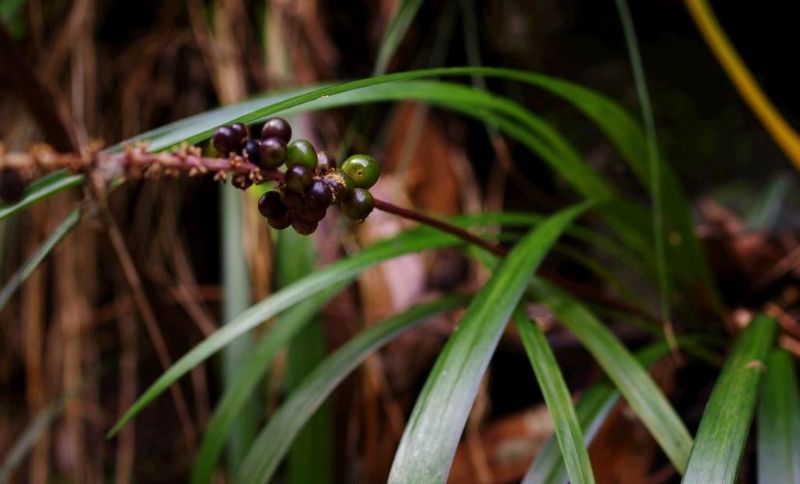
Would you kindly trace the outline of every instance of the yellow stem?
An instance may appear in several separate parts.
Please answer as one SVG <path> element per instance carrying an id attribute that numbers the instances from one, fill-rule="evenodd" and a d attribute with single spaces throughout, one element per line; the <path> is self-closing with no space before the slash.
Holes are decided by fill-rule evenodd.
<path id="1" fill-rule="evenodd" d="M 760 87 L 740 57 L 723 31 L 706 0 L 685 0 L 686 5 L 695 23 L 719 62 L 742 97 L 784 153 L 799 170 L 800 168 L 800 136 L 785 120 L 772 104 Z"/>

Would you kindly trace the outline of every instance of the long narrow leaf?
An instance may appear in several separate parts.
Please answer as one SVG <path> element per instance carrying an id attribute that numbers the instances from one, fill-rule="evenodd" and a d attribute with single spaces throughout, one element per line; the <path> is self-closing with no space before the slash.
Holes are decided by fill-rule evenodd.
<path id="1" fill-rule="evenodd" d="M 692 445 L 691 436 L 678 415 L 647 372 L 611 332 L 584 306 L 554 286 L 537 279 L 532 283 L 531 287 L 535 295 L 558 316 L 559 320 L 570 330 L 587 349 L 615 384 L 632 409 L 651 433 L 679 472 L 684 473 Z"/>
<path id="2" fill-rule="evenodd" d="M 393 14 L 381 42 L 381 47 L 377 57 L 373 74 L 382 74 L 386 72 L 388 64 L 417 13 L 422 4 L 422 0 L 403 0 L 397 4 L 396 10 Z"/>
<path id="3" fill-rule="evenodd" d="M 607 380 L 603 380 L 584 391 L 576 405 L 575 410 L 584 438 L 584 443 L 588 447 L 608 414 L 619 399 L 620 395 L 613 383 Z M 522 481 L 522 484 L 562 484 L 566 482 L 568 477 L 567 472 L 557 438 L 552 436 L 538 454 Z M 643 366 L 649 366 L 667 354 L 669 350 L 667 344 L 661 343 L 647 348 L 636 354 L 637 359 Z"/>
<path id="4" fill-rule="evenodd" d="M 469 301 L 467 296 L 450 296 L 433 302 L 420 305 L 407 310 L 361 332 L 324 361 L 298 386 L 261 432 L 257 438 L 240 472 L 238 482 L 247 483 L 269 482 L 296 435 L 307 421 L 342 380 L 354 369 L 365 360 L 367 356 L 392 339 L 430 316 L 459 307 Z"/>
<path id="5" fill-rule="evenodd" d="M 10 205 L 6 205 L 0 204 L 0 220 L 4 219 L 42 200 L 52 196 L 67 189 L 79 186 L 84 183 L 85 177 L 82 175 L 70 175 L 65 171 L 59 171 L 51 174 L 28 187 L 23 198 L 17 203 Z"/>
<path id="6" fill-rule="evenodd" d="M 533 273 L 563 231 L 589 205 L 583 204 L 560 212 L 549 218 L 521 240 L 501 263 L 497 271 L 473 300 L 458 327 L 448 341 L 434 366 L 416 403 L 399 446 L 389 477 L 391 483 L 421 482 L 432 483 L 445 481 L 461 434 L 480 382 L 501 334 Z"/>
<path id="7" fill-rule="evenodd" d="M 535 373 L 547 407 L 553 421 L 555 432 L 568 475 L 572 483 L 595 483 L 591 465 L 578 419 L 569 392 L 554 355 L 543 333 L 536 323 L 528 320 L 518 310 L 514 318 L 522 342 Z"/>
<path id="8" fill-rule="evenodd" d="M 751 322 L 749 327 L 739 336 L 719 377 L 704 411 L 683 482 L 700 484 L 717 483 L 735 483 L 740 461 L 745 445 L 757 398 L 759 385 L 769 351 L 772 346 L 776 328 L 775 319 L 760 314 Z"/>
<path id="9" fill-rule="evenodd" d="M 31 256 L 22 267 L 19 268 L 5 285 L 0 293 L 0 311 L 4 308 L 10 298 L 16 291 L 30 276 L 33 272 L 58 243 L 77 225 L 80 220 L 80 210 L 76 209 L 68 215 L 65 219 Z"/>
<path id="10" fill-rule="evenodd" d="M 436 231 L 427 227 L 423 227 L 405 232 L 394 238 L 378 243 L 363 250 L 354 256 L 326 267 L 257 303 L 232 321 L 217 330 L 176 362 L 149 387 L 145 392 L 112 428 L 108 433 L 109 437 L 113 435 L 167 388 L 197 365 L 238 337 L 256 327 L 264 321 L 336 284 L 349 281 L 360 272 L 382 261 L 418 251 L 453 246 L 462 243 L 460 239 Z M 503 223 L 504 215 L 486 215 L 467 218 L 475 223 Z"/>
<path id="11" fill-rule="evenodd" d="M 250 398 L 269 369 L 274 356 L 298 334 L 319 310 L 323 304 L 344 287 L 342 282 L 312 297 L 306 299 L 303 304 L 294 307 L 282 314 L 276 322 L 264 333 L 232 382 L 223 395 L 209 422 L 192 470 L 192 482 L 196 484 L 210 482 L 215 467 L 226 439 L 230 432 L 234 418 Z"/>
<path id="12" fill-rule="evenodd" d="M 800 396 L 796 372 L 792 358 L 789 353 L 781 349 L 773 349 L 766 362 L 766 371 L 761 384 L 758 418 L 758 482 L 763 483 L 800 483 Z"/>

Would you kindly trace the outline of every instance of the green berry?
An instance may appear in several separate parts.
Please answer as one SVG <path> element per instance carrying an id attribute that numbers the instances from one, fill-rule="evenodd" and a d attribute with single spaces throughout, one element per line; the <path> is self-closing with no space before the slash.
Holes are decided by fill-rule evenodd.
<path id="1" fill-rule="evenodd" d="M 289 144 L 287 148 L 287 154 L 286 165 L 290 168 L 299 165 L 305 166 L 312 170 L 316 169 L 318 164 L 318 160 L 316 151 L 311 143 L 306 140 L 300 139 Z"/>
<path id="2" fill-rule="evenodd" d="M 355 188 L 371 188 L 377 181 L 380 174 L 380 167 L 377 161 L 369 155 L 358 154 L 349 157 L 343 163 L 341 168 L 353 181 Z"/>
<path id="3" fill-rule="evenodd" d="M 341 202 L 341 210 L 344 215 L 351 219 L 360 221 L 365 219 L 370 214 L 374 208 L 374 200 L 371 194 L 367 189 L 361 188 L 355 188 L 351 196 Z"/>

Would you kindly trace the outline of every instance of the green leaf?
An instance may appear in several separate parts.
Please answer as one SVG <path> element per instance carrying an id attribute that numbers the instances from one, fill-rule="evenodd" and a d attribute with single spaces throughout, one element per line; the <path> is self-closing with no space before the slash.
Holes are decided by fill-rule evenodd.
<path id="1" fill-rule="evenodd" d="M 52 173 L 34 183 L 31 183 L 27 188 L 24 196 L 20 201 L 15 204 L 10 205 L 0 204 L 0 220 L 4 219 L 42 200 L 50 197 L 65 190 L 82 185 L 85 179 L 84 175 L 70 175 L 65 169 Z"/>
<path id="2" fill-rule="evenodd" d="M 382 74 L 386 72 L 388 64 L 417 13 L 422 4 L 422 0 L 403 0 L 398 3 L 395 11 L 392 15 L 388 27 L 384 33 L 373 74 Z"/>
<path id="3" fill-rule="evenodd" d="M 293 484 L 323 484 L 331 482 L 334 471 L 332 460 L 333 431 L 329 406 L 323 405 L 308 421 L 297 437 L 289 453 L 287 478 Z M 311 371 L 325 358 L 325 334 L 323 328 L 323 321 L 315 314 L 309 314 L 309 320 L 301 331 L 292 339 L 286 361 L 286 373 L 287 393 L 291 394 Z M 316 258 L 312 239 L 287 230 L 278 232 L 276 272 L 279 287 L 283 287 L 313 272 Z"/>
<path id="4" fill-rule="evenodd" d="M 584 306 L 556 287 L 536 278 L 531 285 L 532 291 L 540 301 L 551 309 L 565 327 L 569 329 L 592 355 L 617 387 L 631 408 L 649 430 L 680 474 L 685 470 L 692 443 L 691 437 L 680 418 L 661 391 L 646 371 L 612 333 Z"/>
<path id="5" fill-rule="evenodd" d="M 528 320 L 517 310 L 514 320 L 526 352 L 533 368 L 547 407 L 553 421 L 555 433 L 571 483 L 595 483 L 588 452 L 584 444 L 583 435 L 570 394 L 562 375 L 555 357 L 543 333 L 536 323 Z"/>
<path id="6" fill-rule="evenodd" d="M 55 230 L 30 257 L 23 266 L 18 269 L 0 292 L 0 311 L 4 308 L 8 301 L 16 291 L 30 276 L 33 272 L 59 242 L 77 225 L 80 220 L 80 210 L 76 209 L 67 216 Z"/>
<path id="7" fill-rule="evenodd" d="M 610 411 L 619 399 L 620 395 L 613 383 L 608 380 L 603 380 L 583 392 L 575 407 L 575 412 L 585 439 L 584 443 L 588 447 Z M 568 477 L 567 472 L 557 438 L 555 436 L 550 438 L 538 454 L 522 481 L 522 484 L 561 484 L 567 481 Z M 643 366 L 649 366 L 668 353 L 669 347 L 664 343 L 660 343 L 651 346 L 637 353 L 636 358 Z"/>
<path id="8" fill-rule="evenodd" d="M 655 256 L 660 296 L 660 311 L 661 319 L 665 324 L 671 320 L 671 310 L 670 306 L 671 294 L 671 288 L 670 276 L 667 266 L 665 240 L 662 173 L 663 169 L 661 158 L 659 154 L 655 120 L 645 77 L 643 64 L 639 51 L 633 20 L 626 0 L 616 0 L 617 9 L 622 23 L 624 32 L 646 134 L 647 156 L 646 160 L 649 170 L 649 186 L 653 202 L 652 213 Z"/>
<path id="9" fill-rule="evenodd" d="M 480 382 L 502 332 L 533 273 L 566 227 L 590 205 L 582 204 L 562 211 L 549 218 L 523 238 L 500 264 L 499 268 L 470 304 L 458 327 L 448 341 L 434 366 L 418 399 L 405 430 L 392 466 L 389 483 L 419 482 L 432 483 L 445 481 L 461 434 Z"/>
<path id="10" fill-rule="evenodd" d="M 776 323 L 773 318 L 760 314 L 750 324 L 746 330 L 739 335 L 724 366 L 704 411 L 683 482 L 703 484 L 714 483 L 734 483 L 746 441 L 756 402 L 760 379 L 765 367 L 764 363 L 774 340 Z"/>
<path id="11" fill-rule="evenodd" d="M 272 360 L 279 350 L 286 345 L 309 323 L 324 303 L 344 287 L 345 283 L 339 283 L 314 296 L 307 298 L 304 303 L 293 307 L 280 316 L 278 320 L 264 333 L 232 382 L 228 386 L 209 421 L 192 469 L 192 482 L 196 484 L 211 482 L 212 474 L 231 428 L 235 417 L 251 397 L 270 367 Z"/>
<path id="12" fill-rule="evenodd" d="M 181 377 L 197 365 L 243 334 L 258 326 L 264 321 L 338 283 L 348 282 L 362 271 L 382 261 L 417 251 L 460 245 L 463 241 L 447 234 L 441 233 L 427 227 L 423 227 L 407 231 L 394 238 L 383 241 L 364 249 L 360 253 L 326 267 L 260 301 L 231 321 L 221 327 L 176 362 L 156 380 L 123 416 L 108 433 L 109 438 L 116 433 L 155 398 Z M 504 215 L 494 214 L 463 218 L 478 223 L 503 223 Z"/>
<path id="13" fill-rule="evenodd" d="M 372 353 L 389 341 L 432 315 L 453 309 L 468 302 L 468 296 L 449 296 L 436 301 L 415 306 L 359 333 L 323 362 L 303 380 L 260 433 L 250 452 L 240 473 L 238 482 L 248 483 L 269 482 L 293 440 L 303 426 L 341 381 Z"/>
<path id="14" fill-rule="evenodd" d="M 758 474 L 758 481 L 762 483 L 800 483 L 800 397 L 797 379 L 797 375 L 791 355 L 783 349 L 773 349 L 766 362 L 766 372 L 761 383 L 758 417 L 758 438 L 757 442 Z"/>
<path id="15" fill-rule="evenodd" d="M 223 297 L 222 306 L 223 321 L 231 321 L 250 306 L 252 291 L 243 238 L 242 209 L 243 198 L 239 190 L 234 190 L 226 184 L 220 187 L 220 211 L 222 219 L 221 242 L 221 265 Z M 250 398 L 237 412 L 229 438 L 227 449 L 228 464 L 233 468 L 239 467 L 254 438 L 261 407 L 257 399 Z M 231 385 L 253 348 L 253 341 L 250 335 L 245 335 L 225 347 L 222 353 L 222 378 L 224 388 Z"/>

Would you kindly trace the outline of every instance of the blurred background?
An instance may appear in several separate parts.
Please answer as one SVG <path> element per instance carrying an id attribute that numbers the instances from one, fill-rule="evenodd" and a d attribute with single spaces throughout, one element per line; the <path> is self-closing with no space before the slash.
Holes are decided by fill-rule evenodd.
<path id="1" fill-rule="evenodd" d="M 251 194 L 222 189 L 211 178 L 128 183 L 113 193 L 108 203 L 141 278 L 155 320 L 145 321 L 98 220 L 86 216 L 0 312 L 0 459 L 7 464 L 11 447 L 29 437 L 31 451 L 17 460 L 10 482 L 185 482 L 198 441 L 225 381 L 223 363 L 213 358 L 180 382 L 179 391 L 159 398 L 113 441 L 103 436 L 125 408 L 173 361 L 237 312 L 295 277 L 274 255 L 282 250 L 311 254 L 311 267 L 323 265 L 406 226 L 401 221 L 380 213 L 359 227 L 328 220 L 310 243 L 288 234 L 272 241 Z M 476 64 L 534 71 L 571 80 L 596 90 L 639 113 L 622 29 L 614 3 L 583 0 L 425 1 L 387 65 L 377 64 L 381 43 L 400 0 L 329 1 L 325 0 L 216 1 L 0 0 L 0 15 L 14 45 L 54 94 L 53 112 L 63 112 L 82 147 L 95 140 L 109 145 L 160 125 L 262 92 L 419 68 Z M 797 174 L 738 96 L 699 35 L 681 1 L 631 1 L 663 152 L 694 200 L 699 227 L 716 254 L 733 250 L 741 265 L 722 257 L 717 272 L 729 300 L 743 296 L 733 276 L 760 268 L 752 259 L 777 257 L 729 236 L 756 211 L 765 237 L 798 228 Z M 295 131 L 332 153 L 368 152 L 380 159 L 385 173 L 376 189 L 385 199 L 442 214 L 504 209 L 546 212 L 569 203 L 569 192 L 530 151 L 493 136 L 483 124 L 413 102 L 326 111 L 292 118 Z M 319 417 L 326 421 L 322 454 L 289 466 L 328 468 L 331 482 L 384 482 L 404 420 L 454 320 L 441 316 L 394 342 L 341 385 Z M 509 333 L 502 341 L 479 397 L 452 471 L 451 482 L 516 482 L 552 429 L 517 336 Z M 453 250 L 401 258 L 364 274 L 359 283 L 327 304 L 315 329 L 297 348 L 322 355 L 343 344 L 359 329 L 434 293 L 479 286 L 486 276 Z M 724 28 L 766 92 L 791 124 L 800 126 L 800 78 L 788 67 L 797 61 L 799 2 L 772 0 L 757 7 L 745 2 L 711 2 Z M 668 482 L 675 479 L 649 433 L 621 407 L 592 444 L 591 453 L 599 482 Z M 488 87 L 541 113 L 582 149 L 592 164 L 635 198 L 645 196 L 597 128 L 550 95 L 505 81 L 485 80 Z M 84 197 L 74 189 L 1 223 L 2 276 L 6 280 Z M 7 149 L 22 150 L 41 140 L 56 145 L 14 88 L 12 70 L 0 69 L 0 139 Z M 601 374 L 584 351 L 565 331 L 554 328 L 548 334 L 571 388 L 578 388 Z M 288 352 L 274 366 L 257 402 L 261 416 L 269 415 L 303 367 Z M 592 285 L 591 275 L 556 259 L 548 261 L 548 269 L 577 284 Z M 656 379 L 667 388 L 674 383 L 675 368 L 655 368 Z M 679 401 L 690 422 L 703 408 Z M 239 258 L 224 255 L 223 247 L 233 247 Z M 625 338 L 635 344 L 640 335 L 633 332 Z"/>

